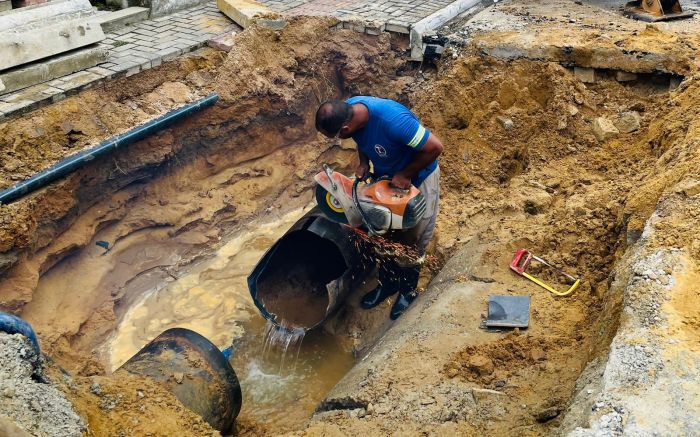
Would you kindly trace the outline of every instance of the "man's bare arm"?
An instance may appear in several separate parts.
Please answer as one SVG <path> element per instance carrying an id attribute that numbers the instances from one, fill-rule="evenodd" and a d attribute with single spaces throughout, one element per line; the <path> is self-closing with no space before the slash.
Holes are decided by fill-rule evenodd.
<path id="1" fill-rule="evenodd" d="M 395 174 L 391 181 L 391 185 L 397 188 L 404 189 L 410 188 L 412 178 L 416 176 L 422 169 L 426 167 L 442 154 L 444 147 L 440 139 L 431 133 L 421 149 L 415 155 L 412 161 L 401 171 Z"/>

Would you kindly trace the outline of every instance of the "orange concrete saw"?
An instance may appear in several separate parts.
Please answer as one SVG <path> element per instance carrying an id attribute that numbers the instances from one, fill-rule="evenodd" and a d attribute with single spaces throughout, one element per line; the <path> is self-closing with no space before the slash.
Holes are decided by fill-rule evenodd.
<path id="1" fill-rule="evenodd" d="M 371 235 L 381 235 L 391 230 L 409 229 L 417 225 L 425 213 L 427 208 L 424 196 L 416 187 L 412 186 L 407 190 L 403 190 L 392 187 L 388 178 L 384 178 L 362 185 L 359 179 L 353 180 L 324 164 L 323 171 L 319 172 L 314 178 L 318 184 L 316 188 L 316 199 L 319 207 L 327 217 L 335 221 L 355 227 L 366 226 Z"/>

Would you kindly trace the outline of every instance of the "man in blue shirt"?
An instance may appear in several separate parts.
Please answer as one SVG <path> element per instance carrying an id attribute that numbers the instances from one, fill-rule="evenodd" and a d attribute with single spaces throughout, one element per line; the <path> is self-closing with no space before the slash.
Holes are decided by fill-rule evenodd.
<path id="1" fill-rule="evenodd" d="M 316 129 L 329 138 L 353 139 L 357 143 L 359 159 L 356 176 L 364 181 L 369 175 L 371 162 L 375 177 L 387 176 L 391 178 L 391 186 L 406 190 L 412 185 L 418 187 L 425 197 L 427 209 L 423 218 L 414 228 L 392 235 L 392 239 L 415 248 L 421 256 L 421 260 L 408 261 L 396 259 L 383 260 L 379 267 L 379 286 L 365 295 L 360 304 L 365 309 L 373 308 L 393 294 L 400 293 L 389 315 L 394 321 L 406 310 L 416 296 L 415 290 L 418 282 L 423 255 L 432 237 L 439 208 L 439 168 L 437 159 L 443 150 L 442 142 L 425 128 L 408 108 L 392 100 L 366 96 L 356 96 L 345 101 L 333 100 L 322 103 L 316 114 Z"/>

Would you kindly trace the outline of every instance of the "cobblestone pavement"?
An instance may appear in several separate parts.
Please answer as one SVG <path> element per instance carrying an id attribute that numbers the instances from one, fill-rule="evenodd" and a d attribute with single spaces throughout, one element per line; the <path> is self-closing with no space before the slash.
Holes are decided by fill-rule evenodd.
<path id="1" fill-rule="evenodd" d="M 238 28 L 239 27 L 219 11 L 214 1 L 206 4 L 155 19 L 141 22 L 115 31 L 106 35 L 107 39 L 103 40 L 100 45 L 110 50 L 110 58 L 107 62 L 97 67 L 118 73 L 126 71 L 127 76 L 149 68 L 157 66 L 182 54 L 201 47 L 210 39 L 222 33 Z"/>
<path id="2" fill-rule="evenodd" d="M 201 47 L 209 40 L 218 35 L 241 28 L 218 10 L 215 0 L 205 4 L 181 11 L 174 14 L 134 24 L 106 34 L 107 38 L 100 43 L 101 47 L 107 48 L 110 52 L 109 61 L 88 69 L 44 83 L 32 86 L 16 92 L 0 96 L 0 120 L 7 116 L 27 112 L 45 104 L 57 101 L 101 81 L 120 75 L 128 76 L 159 65 L 164 62 Z"/>
<path id="3" fill-rule="evenodd" d="M 292 15 L 334 15 L 342 18 L 359 17 L 369 20 L 377 20 L 394 26 L 393 30 L 408 33 L 410 25 L 417 22 L 452 3 L 455 0 L 373 0 L 367 1 L 345 0 L 256 0 L 274 11 Z"/>

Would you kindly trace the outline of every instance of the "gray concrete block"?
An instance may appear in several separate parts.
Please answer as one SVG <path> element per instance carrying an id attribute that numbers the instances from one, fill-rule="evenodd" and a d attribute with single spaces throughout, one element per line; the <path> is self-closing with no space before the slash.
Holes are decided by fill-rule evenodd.
<path id="1" fill-rule="evenodd" d="M 210 0 L 150 0 L 151 17 L 159 17 L 173 14 L 174 12 L 200 5 Z"/>
<path id="2" fill-rule="evenodd" d="M 66 16 L 70 18 L 75 16 L 75 14 L 93 14 L 92 7 L 89 0 L 59 0 L 32 7 L 18 8 L 3 15 L 0 21 L 0 33 L 7 31 L 34 24 L 46 24 L 48 20 L 56 19 L 56 17 Z"/>
<path id="3" fill-rule="evenodd" d="M 0 12 L 2 12 L 7 11 L 12 9 L 12 5 L 11 0 L 0 0 Z"/>
<path id="4" fill-rule="evenodd" d="M 574 74 L 577 79 L 584 83 L 596 83 L 596 73 L 594 68 L 574 67 Z"/>
<path id="5" fill-rule="evenodd" d="M 23 29 L 0 32 L 0 70 L 13 67 L 99 42 L 105 37 L 101 27 L 82 19 L 76 19 L 66 22 L 60 22 L 31 29 Z"/>
<path id="6" fill-rule="evenodd" d="M 274 29 L 282 29 L 285 25 L 285 21 L 281 18 L 267 18 L 273 14 L 273 11 L 262 5 L 253 1 L 245 0 L 217 0 L 217 6 L 220 11 L 239 25 L 245 29 L 254 23 Z M 267 17 L 262 19 L 261 16 Z"/>
<path id="7" fill-rule="evenodd" d="M 637 80 L 637 74 L 628 72 L 626 71 L 616 71 L 615 73 L 615 77 L 618 82 L 624 82 Z"/>
<path id="8" fill-rule="evenodd" d="M 112 32 L 117 29 L 148 19 L 150 9 L 142 7 L 130 7 L 117 11 L 111 12 L 97 16 L 94 22 L 98 23 L 102 28 L 104 32 Z"/>
<path id="9" fill-rule="evenodd" d="M 88 48 L 71 52 L 68 54 L 60 55 L 50 58 L 43 62 L 33 63 L 24 67 L 20 67 L 5 71 L 0 73 L 0 81 L 5 84 L 6 89 L 0 92 L 2 94 L 13 92 L 36 84 L 41 83 L 101 64 L 109 58 L 109 52 L 102 48 Z"/>

